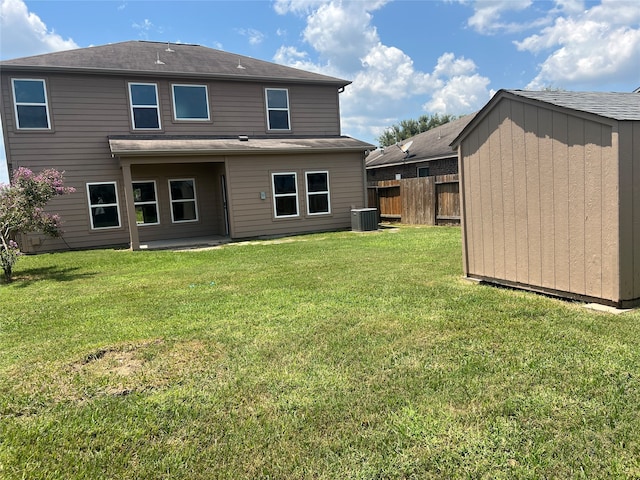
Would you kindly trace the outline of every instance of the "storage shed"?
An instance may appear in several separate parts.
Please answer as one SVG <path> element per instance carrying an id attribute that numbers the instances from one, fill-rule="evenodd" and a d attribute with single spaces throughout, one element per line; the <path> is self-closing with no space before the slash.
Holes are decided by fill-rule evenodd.
<path id="1" fill-rule="evenodd" d="M 620 307 L 640 305 L 640 93 L 625 93 L 500 90 L 463 130 L 451 145 L 458 150 L 462 217 L 463 267 L 465 276 L 474 279 Z"/>

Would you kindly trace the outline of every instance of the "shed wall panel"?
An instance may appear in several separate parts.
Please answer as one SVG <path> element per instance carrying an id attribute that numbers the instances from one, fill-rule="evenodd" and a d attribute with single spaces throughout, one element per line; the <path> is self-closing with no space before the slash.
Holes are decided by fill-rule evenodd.
<path id="1" fill-rule="evenodd" d="M 488 119 L 489 140 L 489 185 L 491 197 L 491 212 L 492 252 L 494 267 L 493 276 L 504 278 L 505 274 L 505 245 L 503 195 L 504 191 L 502 182 L 501 138 L 499 129 L 500 121 L 499 109 L 490 112 Z"/>
<path id="2" fill-rule="evenodd" d="M 585 250 L 584 246 L 585 238 L 584 213 L 585 197 L 585 167 L 584 163 L 585 153 L 584 120 L 573 118 L 570 119 L 569 132 L 569 192 L 570 192 L 568 209 L 569 223 L 569 265 L 570 291 L 579 294 L 586 294 L 585 269 Z"/>
<path id="3" fill-rule="evenodd" d="M 461 142 L 465 217 L 465 247 L 468 275 L 529 286 L 546 290 L 617 301 L 620 286 L 617 273 L 620 269 L 618 257 L 618 163 L 617 148 L 613 143 L 612 123 L 571 115 L 566 112 L 510 99 L 503 99 L 478 122 Z M 625 229 L 629 237 L 640 238 L 640 230 L 636 227 Z M 624 210 L 625 218 L 632 218 L 640 226 L 640 215 Z M 625 173 L 637 175 L 631 166 L 626 166 Z M 636 248 L 634 242 L 626 240 L 627 248 Z M 626 272 L 627 277 L 636 281 L 635 273 Z M 634 183 L 640 184 L 640 178 L 634 178 Z"/>
<path id="4" fill-rule="evenodd" d="M 507 102 L 511 105 L 512 133 L 512 156 L 514 172 L 514 189 L 516 193 L 514 201 L 514 208 L 516 232 L 516 282 L 526 284 L 529 280 L 528 242 L 529 230 L 527 210 L 527 178 L 525 156 L 526 148 L 524 122 L 524 104 L 517 102 Z"/>
<path id="5" fill-rule="evenodd" d="M 568 129 L 569 118 L 567 114 L 553 111 L 553 134 L 552 141 L 553 173 L 552 177 L 553 185 L 554 253 L 555 288 L 562 291 L 570 291 L 569 263 L 569 218 L 568 214 L 569 196 Z"/>
<path id="6" fill-rule="evenodd" d="M 526 199 L 526 206 L 528 241 L 528 251 L 527 260 L 529 272 L 527 283 L 535 285 L 541 285 L 541 232 L 540 203 L 540 185 L 538 127 L 538 109 L 530 105 L 525 104 L 524 113 L 525 145 Z"/>
<path id="7" fill-rule="evenodd" d="M 602 295 L 602 187 L 602 126 L 591 122 L 585 122 L 585 156 L 584 160 L 585 170 L 585 260 L 585 293 L 590 296 L 598 297 Z"/>
<path id="8" fill-rule="evenodd" d="M 538 126 L 539 162 L 540 182 L 544 182 L 540 187 L 541 250 L 541 285 L 546 288 L 555 288 L 555 248 L 554 241 L 555 235 L 554 202 L 554 180 L 555 182 L 553 151 L 553 118 L 551 110 L 538 109 Z"/>
<path id="9" fill-rule="evenodd" d="M 620 152 L 616 133 L 611 126 L 602 125 L 602 172 L 601 176 L 602 198 L 602 297 L 614 300 L 620 300 L 620 270 L 619 266 L 620 258 L 620 221 L 619 172 Z"/>
<path id="10" fill-rule="evenodd" d="M 491 183 L 491 171 L 490 150 L 487 144 L 489 137 L 489 127 L 487 121 L 478 127 L 479 136 L 479 142 L 487 147 L 480 149 L 479 161 L 480 189 L 480 204 L 482 215 L 485 221 L 481 223 L 481 233 L 483 240 L 482 271 L 493 277 L 495 269 L 493 246 L 492 200 Z"/>
<path id="11" fill-rule="evenodd" d="M 622 298 L 627 299 L 640 298 L 640 122 L 621 122 L 618 133 L 618 140 L 620 156 L 620 243 L 619 266 Z"/>
<path id="12" fill-rule="evenodd" d="M 483 251 L 482 224 L 481 220 L 482 212 L 481 205 L 479 201 L 480 162 L 478 150 L 478 131 L 473 131 L 469 136 L 467 141 L 464 147 L 465 151 L 465 162 L 464 166 L 465 172 L 464 184 L 465 192 L 465 217 L 467 241 L 465 246 L 467 254 L 468 272 L 481 272 L 483 269 Z"/>
<path id="13" fill-rule="evenodd" d="M 515 209 L 516 188 L 514 171 L 512 121 L 510 121 L 511 109 L 510 102 L 504 102 L 499 105 L 500 119 L 500 150 L 499 154 L 501 161 L 500 166 L 501 176 L 504 231 L 504 278 L 513 282 L 517 282 L 517 233 Z"/>

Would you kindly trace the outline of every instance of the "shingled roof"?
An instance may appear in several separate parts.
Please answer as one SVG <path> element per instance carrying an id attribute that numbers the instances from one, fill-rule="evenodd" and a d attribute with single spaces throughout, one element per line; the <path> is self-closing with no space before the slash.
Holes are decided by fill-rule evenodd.
<path id="1" fill-rule="evenodd" d="M 640 121 L 640 93 L 634 92 L 586 92 L 564 91 L 533 91 L 500 89 L 491 99 L 462 130 L 456 138 L 450 143 L 454 149 L 460 144 L 462 140 L 487 114 L 502 98 L 520 98 L 539 103 L 571 110 L 578 112 L 587 113 L 618 121 Z"/>
<path id="2" fill-rule="evenodd" d="M 145 41 L 129 41 L 113 44 L 63 51 L 4 61 L 0 62 L 0 68 L 25 71 L 73 71 L 87 73 L 109 74 L 170 75 L 191 77 L 241 80 L 282 81 L 300 83 L 324 83 L 343 87 L 351 83 L 350 81 L 297 69 L 198 45 L 165 43 Z"/>
<path id="3" fill-rule="evenodd" d="M 620 121 L 640 120 L 640 94 L 636 93 L 614 92 L 582 92 L 560 91 L 540 91 L 504 90 L 510 94 L 578 111 L 586 112 Z"/>
<path id="4" fill-rule="evenodd" d="M 411 141 L 408 155 L 395 145 L 390 146 L 370 152 L 366 160 L 366 168 L 378 168 L 402 164 L 419 162 L 457 156 L 450 146 L 452 141 L 474 117 L 475 114 L 470 114 L 416 135 L 403 141 L 402 145 L 406 145 Z"/>

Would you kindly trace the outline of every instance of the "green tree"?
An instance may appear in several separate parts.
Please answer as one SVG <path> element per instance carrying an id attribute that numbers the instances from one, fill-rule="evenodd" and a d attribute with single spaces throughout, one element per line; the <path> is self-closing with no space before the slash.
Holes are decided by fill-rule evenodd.
<path id="1" fill-rule="evenodd" d="M 441 115 L 437 114 L 431 115 L 423 115 L 416 119 L 401 120 L 399 124 L 395 124 L 387 128 L 377 139 L 380 146 L 385 147 L 396 143 L 454 120 L 459 117 L 448 114 Z"/>
<path id="2" fill-rule="evenodd" d="M 61 220 L 59 215 L 45 212 L 44 207 L 55 196 L 71 193 L 76 189 L 63 186 L 63 175 L 55 169 L 44 170 L 38 174 L 34 174 L 31 170 L 21 167 L 14 174 L 9 185 L 0 184 L 0 261 L 6 281 L 11 281 L 14 266 L 20 254 L 20 249 L 15 237 L 20 233 L 38 232 L 55 237 L 61 234 Z"/>

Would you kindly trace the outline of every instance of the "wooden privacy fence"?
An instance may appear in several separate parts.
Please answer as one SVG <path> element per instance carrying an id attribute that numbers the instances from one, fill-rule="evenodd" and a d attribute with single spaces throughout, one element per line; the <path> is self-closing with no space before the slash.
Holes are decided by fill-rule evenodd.
<path id="1" fill-rule="evenodd" d="M 436 225 L 451 224 L 460 224 L 460 208 L 458 174 L 441 176 L 381 181 L 369 186 L 368 193 L 369 207 L 374 207 L 378 209 L 381 220 L 393 220 L 408 224 Z"/>

